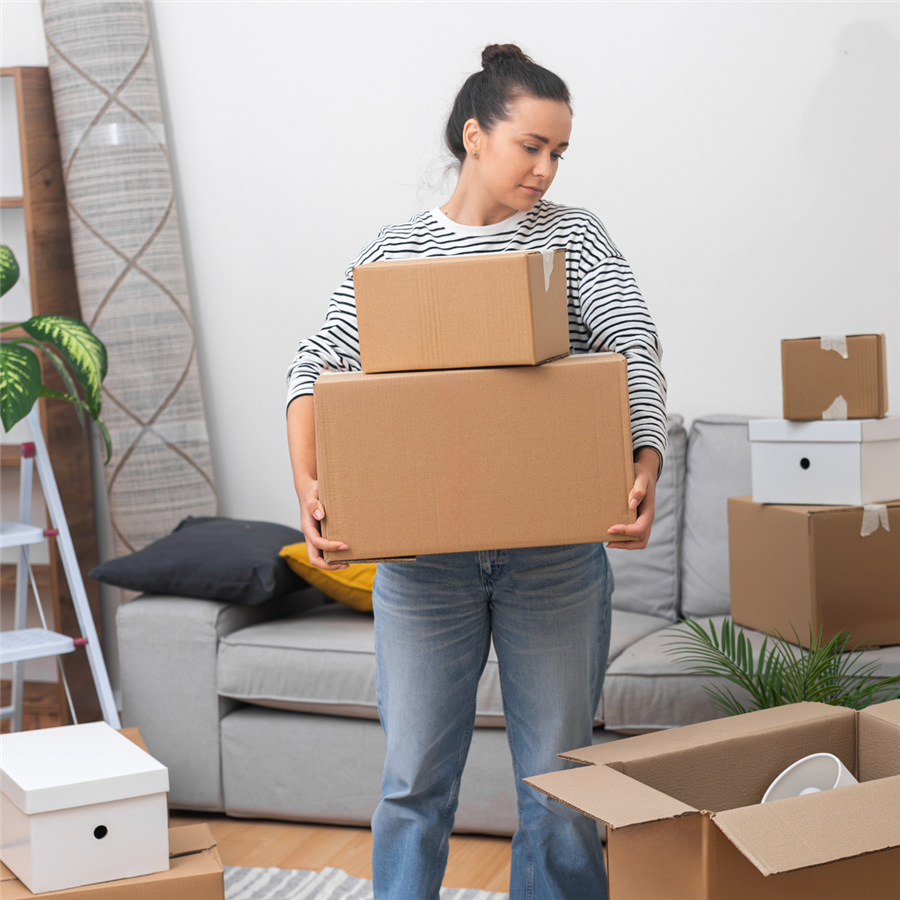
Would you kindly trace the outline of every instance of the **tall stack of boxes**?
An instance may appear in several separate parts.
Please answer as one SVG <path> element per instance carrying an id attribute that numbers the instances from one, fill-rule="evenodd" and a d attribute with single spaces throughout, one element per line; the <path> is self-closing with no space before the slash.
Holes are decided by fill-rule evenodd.
<path id="1" fill-rule="evenodd" d="M 323 537 L 347 543 L 348 550 L 324 554 L 329 563 L 410 559 L 422 554 L 608 541 L 610 526 L 636 521 L 627 499 L 634 480 L 626 362 L 620 354 L 569 355 L 565 250 L 384 261 L 357 267 L 354 274 L 362 373 L 324 373 L 315 384 L 318 481 L 324 509 Z"/>
<path id="2" fill-rule="evenodd" d="M 859 711 L 806 701 L 569 751 L 559 755 L 582 766 L 527 778 L 527 784 L 608 826 L 609 884 L 612 900 L 697 900 L 842 900 L 847 897 L 897 898 L 900 887 L 900 699 Z M 805 645 L 821 626 L 826 641 L 842 629 L 852 632 L 851 644 L 900 644 L 900 449 L 900 419 L 887 417 L 883 335 L 783 341 L 784 420 L 750 422 L 753 496 L 728 499 L 732 614 L 738 624 L 793 640 L 792 625 Z M 767 785 L 800 758 L 825 752 L 837 756 L 860 783 L 762 804 Z"/>
<path id="3" fill-rule="evenodd" d="M 753 496 L 728 500 L 732 616 L 736 623 L 769 634 L 780 634 L 794 642 L 795 630 L 803 647 L 821 631 L 826 642 L 843 630 L 851 633 L 850 645 L 877 646 L 900 644 L 900 419 L 888 416 L 885 335 L 853 335 L 782 341 L 783 420 L 755 420 L 749 424 Z"/>

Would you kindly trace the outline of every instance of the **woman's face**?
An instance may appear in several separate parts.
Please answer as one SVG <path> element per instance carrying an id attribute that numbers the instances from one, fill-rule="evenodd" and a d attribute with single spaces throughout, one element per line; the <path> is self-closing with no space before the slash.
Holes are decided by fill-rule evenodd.
<path id="1" fill-rule="evenodd" d="M 542 99 L 525 95 L 513 101 L 508 119 L 496 123 L 490 134 L 482 131 L 475 120 L 468 121 L 465 136 L 471 157 L 466 161 L 473 165 L 476 180 L 496 201 L 509 208 L 528 212 L 543 197 L 554 180 L 562 153 L 568 146 L 572 123 L 572 115 L 567 103 Z"/>

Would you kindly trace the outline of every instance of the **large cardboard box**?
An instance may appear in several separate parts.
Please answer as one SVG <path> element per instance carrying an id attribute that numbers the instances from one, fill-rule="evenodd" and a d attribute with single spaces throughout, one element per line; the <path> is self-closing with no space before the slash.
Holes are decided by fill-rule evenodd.
<path id="1" fill-rule="evenodd" d="M 797 704 L 645 735 L 565 753 L 562 757 L 587 766 L 524 779 L 538 790 L 607 825 L 611 900 L 846 900 L 851 897 L 884 900 L 897 896 L 900 872 L 900 700 L 859 712 L 815 703 Z M 767 787 L 784 769 L 808 754 L 833 752 L 858 779 L 860 784 L 764 804 L 759 803 Z"/>
<path id="2" fill-rule="evenodd" d="M 168 769 L 135 743 L 103 721 L 0 735 L 0 858 L 33 893 L 41 893 L 154 873 L 168 868 L 167 835 L 167 811 Z"/>
<path id="3" fill-rule="evenodd" d="M 851 645 L 873 646 L 900 644 L 900 502 L 887 504 L 880 517 L 859 507 L 767 506 L 745 497 L 728 499 L 731 612 L 736 623 L 771 635 L 779 632 L 793 642 L 793 625 L 804 646 L 808 646 L 810 624 L 815 636 L 820 628 L 825 642 L 844 629 L 852 633 Z M 886 517 L 891 531 L 885 530 L 881 520 Z M 863 538 L 862 530 L 875 529 Z"/>
<path id="4" fill-rule="evenodd" d="M 618 354 L 577 355 L 541 366 L 364 375 L 359 373 L 322 374 L 315 384 L 315 404 L 319 491 L 326 511 L 323 536 L 345 542 L 349 550 L 325 554 L 328 560 L 356 561 L 414 557 L 423 554 L 608 541 L 611 525 L 633 523 L 636 514 L 626 504 L 634 479 L 626 363 Z"/>
<path id="5" fill-rule="evenodd" d="M 888 407 L 885 335 L 881 334 L 868 334 L 823 338 L 819 337 L 782 341 L 783 413 L 785 419 L 797 420 L 874 418 L 886 416 Z"/>
<path id="6" fill-rule="evenodd" d="M 383 261 L 354 268 L 354 281 L 362 370 L 367 373 L 537 364 L 569 354 L 569 336 L 565 250 L 553 250 Z"/>
<path id="7" fill-rule="evenodd" d="M 797 422 L 783 420 L 754 420 L 749 423 L 753 500 L 762 503 L 795 504 L 862 505 L 900 499 L 900 417 L 839 421 Z"/>
<path id="8" fill-rule="evenodd" d="M 4 864 L 0 863 L 0 897 L 4 900 L 31 900 L 36 896 L 50 900 L 224 900 L 224 870 L 213 835 L 206 823 L 168 829 L 169 867 L 166 871 L 144 876 L 34 895 Z"/>

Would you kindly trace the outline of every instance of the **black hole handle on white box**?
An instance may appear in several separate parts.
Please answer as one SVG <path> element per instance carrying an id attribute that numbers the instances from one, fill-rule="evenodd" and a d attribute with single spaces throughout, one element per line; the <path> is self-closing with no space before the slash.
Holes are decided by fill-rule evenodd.
<path id="1" fill-rule="evenodd" d="M 108 828 L 104 825 L 98 825 L 93 832 L 94 837 L 99 840 L 105 838 L 108 833 Z"/>
<path id="2" fill-rule="evenodd" d="M 805 470 L 810 469 L 810 460 L 804 456 L 800 461 L 800 467 Z"/>

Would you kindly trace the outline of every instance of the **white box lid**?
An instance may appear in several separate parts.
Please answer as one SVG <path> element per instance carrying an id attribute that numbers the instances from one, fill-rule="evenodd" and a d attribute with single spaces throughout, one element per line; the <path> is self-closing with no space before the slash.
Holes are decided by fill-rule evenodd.
<path id="1" fill-rule="evenodd" d="M 749 441 L 796 442 L 845 442 L 854 443 L 900 439 L 900 417 L 892 416 L 878 419 L 824 420 L 820 421 L 791 421 L 783 419 L 758 419 L 749 421 Z"/>
<path id="2" fill-rule="evenodd" d="M 85 724 L 11 733 L 0 736 L 0 790 L 27 815 L 165 792 L 169 788 L 167 768 L 103 721 Z"/>

